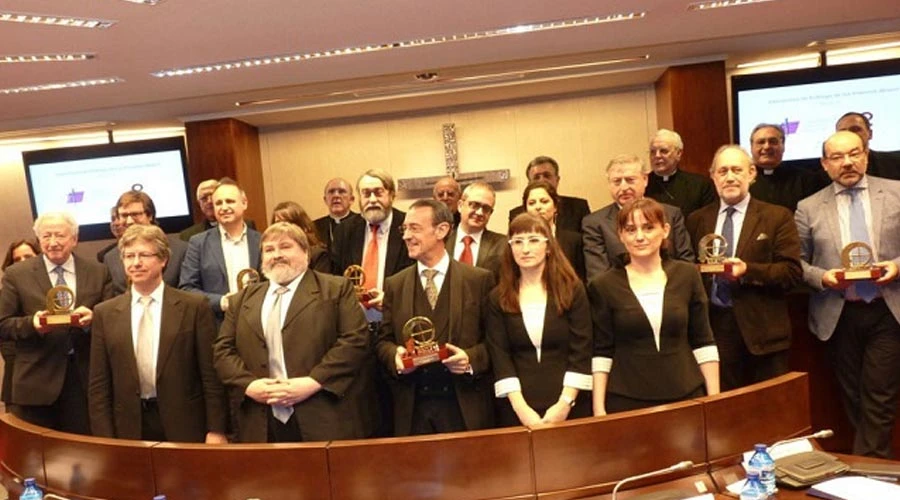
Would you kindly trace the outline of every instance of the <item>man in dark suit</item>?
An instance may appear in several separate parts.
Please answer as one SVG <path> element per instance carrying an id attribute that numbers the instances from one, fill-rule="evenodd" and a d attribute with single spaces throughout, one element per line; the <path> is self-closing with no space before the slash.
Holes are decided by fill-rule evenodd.
<path id="1" fill-rule="evenodd" d="M 404 240 L 411 256 L 418 263 L 385 280 L 384 316 L 377 344 L 377 355 L 381 364 L 391 375 L 390 383 L 394 398 L 394 429 L 397 436 L 476 430 L 490 427 L 493 422 L 492 379 L 484 335 L 488 294 L 493 286 L 493 276 L 486 270 L 454 262 L 445 249 L 445 241 L 451 229 L 452 215 L 443 203 L 432 200 L 419 200 L 410 207 L 404 226 Z M 429 318 L 434 326 L 434 341 L 446 346 L 449 356 L 442 361 L 406 369 L 402 359 L 407 352 L 404 324 L 416 315 Z"/>
<path id="2" fill-rule="evenodd" d="M 185 229 L 178 234 L 183 241 L 188 242 L 192 236 L 203 232 L 216 226 L 217 224 L 212 198 L 212 194 L 218 184 L 218 180 L 214 179 L 208 179 L 201 182 L 198 186 L 196 192 L 196 199 L 204 218 L 203 220 Z"/>
<path id="3" fill-rule="evenodd" d="M 42 214 L 35 222 L 34 229 L 41 247 L 42 256 L 9 268 L 4 275 L 0 301 L 0 340 L 14 340 L 16 353 L 12 387 L 13 414 L 24 420 L 44 427 L 75 433 L 90 434 L 86 393 L 90 344 L 90 328 L 93 318 L 92 307 L 112 295 L 109 276 L 104 265 L 75 256 L 72 252 L 77 244 L 78 226 L 71 214 L 59 212 Z M 76 323 L 69 326 L 43 325 L 40 319 L 48 315 L 47 292 L 55 285 L 66 285 L 74 292 L 73 311 Z M 58 295 L 56 300 L 64 306 L 70 297 Z"/>
<path id="4" fill-rule="evenodd" d="M 458 227 L 451 232 L 447 241 L 447 251 L 454 260 L 493 271 L 496 278 L 499 272 L 500 258 L 507 243 L 507 239 L 505 235 L 491 231 L 486 228 L 494 209 L 495 199 L 495 191 L 489 184 L 482 182 L 473 182 L 467 186 L 458 202 L 459 211 L 461 218 Z"/>
<path id="5" fill-rule="evenodd" d="M 648 180 L 648 174 L 642 160 L 635 155 L 622 154 L 615 157 L 608 164 L 606 170 L 610 192 L 614 202 L 584 218 L 583 226 L 583 246 L 588 282 L 612 267 L 619 267 L 625 264 L 626 249 L 619 239 L 617 229 L 617 216 L 622 206 L 644 196 Z M 693 262 L 694 256 L 689 236 L 684 226 L 684 219 L 678 207 L 662 204 L 671 228 L 666 249 L 667 255 L 671 258 Z"/>
<path id="6" fill-rule="evenodd" d="M 648 184 L 645 195 L 662 203 L 676 206 L 681 209 L 682 215 L 686 218 L 694 211 L 717 200 L 714 185 L 708 177 L 685 171 L 679 168 L 684 146 L 682 139 L 678 133 L 665 129 L 660 129 L 651 139 L 649 152 L 653 171 L 648 177 Z"/>
<path id="7" fill-rule="evenodd" d="M 461 213 L 459 209 L 459 203 L 461 195 L 461 188 L 459 183 L 451 176 L 446 176 L 439 179 L 435 184 L 433 188 L 433 199 L 440 201 L 446 205 L 453 215 L 455 229 L 460 222 L 461 218 Z"/>
<path id="8" fill-rule="evenodd" d="M 128 191 L 120 196 L 116 204 L 117 217 L 125 229 L 136 224 L 147 225 L 157 225 L 155 205 L 149 195 L 140 191 Z M 170 286 L 177 287 L 179 283 L 181 265 L 188 247 L 187 243 L 178 238 L 169 238 L 169 257 L 163 273 L 163 280 Z M 126 272 L 124 268 L 119 248 L 114 248 L 106 254 L 103 261 L 109 272 L 113 286 L 113 290 L 116 295 L 124 293 L 126 289 Z"/>
<path id="9" fill-rule="evenodd" d="M 352 217 L 359 217 L 350 209 L 355 199 L 351 185 L 344 178 L 335 178 L 328 181 L 325 187 L 323 199 L 328 209 L 328 214 L 315 220 L 314 225 L 321 241 L 325 242 L 326 246 L 331 248 L 334 240 L 334 233 L 338 225 Z"/>
<path id="10" fill-rule="evenodd" d="M 835 127 L 836 131 L 849 131 L 859 135 L 868 151 L 867 168 L 867 175 L 896 180 L 900 180 L 900 151 L 884 152 L 871 150 L 870 145 L 873 135 L 871 120 L 871 113 L 848 112 L 841 116 Z"/>
<path id="11" fill-rule="evenodd" d="M 316 272 L 307 268 L 309 244 L 303 231 L 290 223 L 275 223 L 267 229 L 262 238 L 263 272 L 269 281 L 252 285 L 236 296 L 233 308 L 229 309 L 214 347 L 216 368 L 224 383 L 235 388 L 244 396 L 240 406 L 238 437 L 241 442 L 267 442 L 322 441 L 370 437 L 374 428 L 374 421 L 370 413 L 376 407 L 370 373 L 362 367 L 372 357 L 366 321 L 352 285 L 346 279 Z"/>
<path id="12" fill-rule="evenodd" d="M 124 224 L 118 217 L 118 206 L 113 206 L 110 211 L 110 233 L 116 241 L 105 246 L 98 251 L 97 256 L 98 262 L 103 263 L 105 255 L 117 247 L 117 241 L 125 229 Z"/>
<path id="13" fill-rule="evenodd" d="M 131 285 L 128 292 L 97 306 L 94 315 L 90 364 L 89 407 L 92 432 L 96 436 L 157 441 L 228 443 L 225 437 L 227 410 L 223 389 L 213 366 L 212 345 L 215 338 L 215 322 L 211 311 L 202 296 L 173 288 L 163 282 L 163 272 L 170 255 L 167 237 L 157 225 L 134 224 L 127 229 L 119 242 L 119 248 Z"/>
<path id="14" fill-rule="evenodd" d="M 556 227 L 581 233 L 583 218 L 591 213 L 588 203 L 585 199 L 560 195 L 556 223 Z M 548 182 L 558 191 L 558 185 L 561 178 L 559 174 L 559 166 L 555 159 L 548 156 L 538 156 L 531 161 L 526 168 L 526 177 L 530 183 L 539 179 Z M 525 211 L 524 206 L 519 206 L 509 211 L 509 221 L 513 220 L 516 216 Z"/>
<path id="15" fill-rule="evenodd" d="M 825 343 L 839 384 L 845 409 L 856 432 L 852 450 L 853 454 L 889 458 L 892 453 L 892 436 L 900 393 L 900 283 L 897 279 L 900 260 L 900 182 L 866 175 L 868 155 L 865 144 L 857 134 L 840 130 L 824 142 L 821 164 L 834 183 L 799 203 L 795 218 L 802 245 L 803 280 L 813 289 L 809 304 L 809 330 Z M 873 280 L 840 280 L 837 273 L 845 267 L 841 257 L 842 249 L 852 242 L 864 242 L 872 248 L 871 263 L 882 271 L 881 277 Z"/>
<path id="16" fill-rule="evenodd" d="M 259 248 L 260 234 L 246 225 L 243 216 L 247 206 L 247 199 L 243 190 L 233 181 L 227 179 L 218 184 L 212 195 L 216 218 L 218 222 L 217 226 L 192 237 L 182 263 L 179 288 L 204 294 L 219 322 L 229 307 L 229 300 L 238 290 L 237 276 L 243 269 L 258 269 L 260 261 Z"/>
<path id="17" fill-rule="evenodd" d="M 791 331 L 785 293 L 799 283 L 802 276 L 800 261 L 800 241 L 790 211 L 783 207 L 754 199 L 748 191 L 757 172 L 749 155 L 737 145 L 725 145 L 717 151 L 710 169 L 720 200 L 695 212 L 688 218 L 687 227 L 695 247 L 708 233 L 724 236 L 727 244 L 725 251 L 732 268 L 730 272 L 704 278 L 710 297 L 710 321 L 719 351 L 722 390 L 735 389 L 787 373 Z"/>

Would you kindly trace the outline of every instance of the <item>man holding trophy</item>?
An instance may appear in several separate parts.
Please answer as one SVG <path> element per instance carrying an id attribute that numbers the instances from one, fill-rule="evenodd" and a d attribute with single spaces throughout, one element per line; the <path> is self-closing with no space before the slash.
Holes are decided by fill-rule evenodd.
<path id="1" fill-rule="evenodd" d="M 831 135 L 823 144 L 821 164 L 832 180 L 832 184 L 800 202 L 795 217 L 802 244 L 803 278 L 815 291 L 810 297 L 809 329 L 827 345 L 849 419 L 856 429 L 853 454 L 889 458 L 900 388 L 900 284 L 896 281 L 900 251 L 900 182 L 867 176 L 867 147 L 860 137 L 848 130 Z"/>
<path id="2" fill-rule="evenodd" d="M 417 263 L 385 280 L 382 323 L 377 344 L 378 360 L 392 375 L 390 383 L 394 401 L 394 431 L 396 436 L 462 431 L 489 428 L 493 422 L 492 384 L 489 361 L 483 333 L 487 297 L 493 285 L 493 276 L 490 271 L 462 264 L 451 259 L 445 247 L 446 239 L 452 228 L 453 216 L 443 203 L 433 200 L 419 200 L 411 205 L 403 226 L 403 237 L 410 256 Z"/>
<path id="3" fill-rule="evenodd" d="M 783 374 L 788 371 L 788 351 L 791 341 L 791 328 L 784 294 L 800 282 L 801 276 L 799 239 L 790 211 L 782 207 L 755 199 L 748 193 L 757 171 L 748 154 L 737 145 L 725 145 L 715 153 L 710 172 L 720 200 L 692 213 L 685 224 L 700 257 L 700 269 L 710 295 L 709 315 L 720 357 L 721 390 L 738 388 Z"/>

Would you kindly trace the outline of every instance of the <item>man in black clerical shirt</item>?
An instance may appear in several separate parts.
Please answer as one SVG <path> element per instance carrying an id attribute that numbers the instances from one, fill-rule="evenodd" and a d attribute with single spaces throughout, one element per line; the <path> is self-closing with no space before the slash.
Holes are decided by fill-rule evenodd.
<path id="1" fill-rule="evenodd" d="M 333 243 L 336 227 L 349 218 L 359 216 L 350 209 L 355 199 L 352 187 L 344 178 L 335 178 L 328 181 L 324 190 L 323 200 L 330 213 L 315 220 L 314 224 L 319 237 L 330 249 Z"/>
<path id="2" fill-rule="evenodd" d="M 867 175 L 891 179 L 900 180 L 900 151 L 883 152 L 870 150 L 870 143 L 873 136 L 871 120 L 873 115 L 868 112 L 848 112 L 841 116 L 835 126 L 835 131 L 849 131 L 858 135 L 862 140 L 864 145 L 868 150 L 868 160 Z"/>
<path id="3" fill-rule="evenodd" d="M 694 211 L 716 200 L 716 192 L 712 183 L 708 177 L 679 169 L 683 148 L 683 141 L 678 133 L 665 129 L 660 129 L 651 139 L 649 152 L 650 156 L 652 171 L 648 179 L 648 185 L 644 195 L 663 203 L 679 207 L 685 219 Z"/>
<path id="4" fill-rule="evenodd" d="M 782 160 L 785 149 L 785 134 L 780 125 L 763 123 L 756 126 L 751 133 L 751 151 L 754 165 L 757 171 L 757 178 L 750 188 L 750 194 L 758 200 L 782 206 L 792 211 L 796 210 L 797 204 L 800 200 L 816 192 L 829 183 L 829 179 L 820 169 L 810 170 L 799 166 L 783 167 Z"/>

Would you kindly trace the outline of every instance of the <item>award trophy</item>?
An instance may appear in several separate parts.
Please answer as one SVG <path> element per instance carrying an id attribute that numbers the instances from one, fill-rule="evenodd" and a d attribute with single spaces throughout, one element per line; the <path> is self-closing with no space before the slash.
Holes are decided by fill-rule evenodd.
<path id="1" fill-rule="evenodd" d="M 440 345 L 434 341 L 435 337 L 434 325 L 429 318 L 421 316 L 416 316 L 407 321 L 403 328 L 403 334 L 406 339 L 405 346 L 407 351 L 402 357 L 403 366 L 407 369 L 439 361 L 449 357 L 449 352 L 446 345 Z"/>
<path id="2" fill-rule="evenodd" d="M 47 292 L 46 299 L 46 309 L 49 313 L 39 319 L 40 326 L 78 326 L 80 317 L 80 314 L 72 312 L 75 302 L 75 293 L 68 287 L 63 285 L 59 285 L 52 288 Z"/>
<path id="3" fill-rule="evenodd" d="M 366 275 L 364 269 L 358 265 L 351 265 L 344 271 L 343 276 L 348 279 L 352 283 L 358 299 L 361 304 L 366 308 L 368 303 L 373 297 L 364 286 L 366 279 Z"/>
<path id="4" fill-rule="evenodd" d="M 248 286 L 260 282 L 260 275 L 258 271 L 252 268 L 248 268 L 240 271 L 237 276 L 236 279 L 238 291 L 242 290 Z"/>
<path id="5" fill-rule="evenodd" d="M 699 262 L 698 267 L 701 273 L 708 274 L 716 274 L 731 273 L 733 264 L 730 262 L 725 262 L 726 256 L 727 242 L 723 236 L 716 234 L 708 234 L 701 238 L 698 244 L 698 258 Z"/>
<path id="6" fill-rule="evenodd" d="M 877 279 L 881 277 L 884 273 L 883 269 L 873 265 L 874 258 L 872 248 L 866 243 L 857 241 L 850 243 L 844 247 L 841 253 L 841 257 L 843 268 L 835 274 L 838 281 L 851 281 Z"/>

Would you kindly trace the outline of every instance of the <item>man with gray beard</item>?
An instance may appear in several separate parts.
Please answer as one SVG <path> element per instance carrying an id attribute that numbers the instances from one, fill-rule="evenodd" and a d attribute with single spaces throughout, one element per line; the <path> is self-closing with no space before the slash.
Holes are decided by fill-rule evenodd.
<path id="1" fill-rule="evenodd" d="M 375 406 L 371 372 L 362 368 L 372 358 L 366 321 L 353 287 L 348 280 L 307 269 L 309 245 L 304 232 L 290 223 L 279 222 L 270 226 L 261 237 L 262 270 L 268 281 L 251 285 L 233 297 L 233 306 L 228 309 L 214 346 L 215 367 L 224 384 L 237 388 L 245 395 L 241 402 L 237 435 L 240 442 L 295 442 L 366 438 L 372 435 L 375 421 L 369 413 Z"/>

